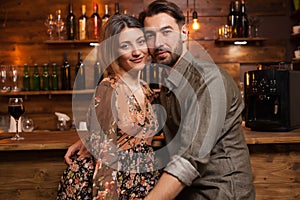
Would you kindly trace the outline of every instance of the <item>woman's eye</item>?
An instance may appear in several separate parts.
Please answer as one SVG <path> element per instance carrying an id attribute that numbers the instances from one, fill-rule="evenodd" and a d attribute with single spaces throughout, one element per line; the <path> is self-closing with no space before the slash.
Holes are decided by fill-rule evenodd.
<path id="1" fill-rule="evenodd" d="M 127 44 L 121 44 L 120 47 L 120 49 L 124 49 L 122 50 L 127 49 L 128 49 L 129 45 Z"/>
<path id="2" fill-rule="evenodd" d="M 144 45 L 146 42 L 146 40 L 144 39 L 140 39 L 142 40 L 138 40 L 137 43 L 140 45 Z"/>

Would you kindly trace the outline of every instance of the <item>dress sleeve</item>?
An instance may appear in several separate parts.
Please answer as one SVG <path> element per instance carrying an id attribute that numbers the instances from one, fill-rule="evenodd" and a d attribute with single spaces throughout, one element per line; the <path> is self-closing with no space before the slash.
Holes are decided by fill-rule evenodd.
<path id="1" fill-rule="evenodd" d="M 116 155 L 117 151 L 116 142 L 116 125 L 111 107 L 113 89 L 109 81 L 102 81 L 96 89 L 94 97 L 94 102 L 92 102 L 92 106 L 93 114 L 91 114 L 94 129 L 90 130 L 90 141 L 92 144 L 94 154 L 93 155 L 96 159 L 96 163 L 94 175 L 93 180 L 93 196 L 101 199 L 105 197 L 111 199 L 116 199 L 116 182 L 115 178 L 116 164 L 117 166 L 116 160 L 117 156 Z"/>

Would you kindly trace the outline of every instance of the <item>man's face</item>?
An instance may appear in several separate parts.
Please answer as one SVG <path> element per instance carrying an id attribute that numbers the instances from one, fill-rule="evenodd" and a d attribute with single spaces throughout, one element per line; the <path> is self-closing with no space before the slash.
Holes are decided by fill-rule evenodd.
<path id="1" fill-rule="evenodd" d="M 174 18 L 167 14 L 163 13 L 158 14 L 150 17 L 146 17 L 144 21 L 145 29 L 145 36 L 149 50 L 154 62 L 167 65 L 171 67 L 175 64 L 181 55 L 183 51 L 183 42 L 181 38 L 181 30 Z"/>

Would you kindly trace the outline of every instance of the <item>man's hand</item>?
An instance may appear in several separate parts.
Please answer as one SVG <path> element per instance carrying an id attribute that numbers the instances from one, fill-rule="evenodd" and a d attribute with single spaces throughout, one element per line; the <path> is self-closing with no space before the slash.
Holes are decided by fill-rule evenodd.
<path id="1" fill-rule="evenodd" d="M 72 155 L 73 157 L 76 152 L 77 152 L 77 154 L 79 158 L 83 158 L 90 157 L 91 155 L 84 145 L 83 144 L 81 140 L 78 140 L 78 141 L 69 147 L 64 157 L 66 164 L 70 165 L 72 162 Z"/>

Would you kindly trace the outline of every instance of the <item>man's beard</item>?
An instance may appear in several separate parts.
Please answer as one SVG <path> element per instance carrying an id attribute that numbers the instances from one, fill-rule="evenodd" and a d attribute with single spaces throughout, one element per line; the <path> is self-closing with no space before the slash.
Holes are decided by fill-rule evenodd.
<path id="1" fill-rule="evenodd" d="M 180 57 L 183 51 L 183 48 L 181 39 L 180 38 L 177 42 L 177 44 L 173 52 L 169 51 L 168 49 L 162 48 L 155 49 L 154 55 L 161 50 L 165 51 L 171 56 L 169 56 L 162 60 L 156 59 L 157 58 L 152 56 L 155 63 L 157 63 L 169 66 L 169 67 L 173 67 Z"/>

